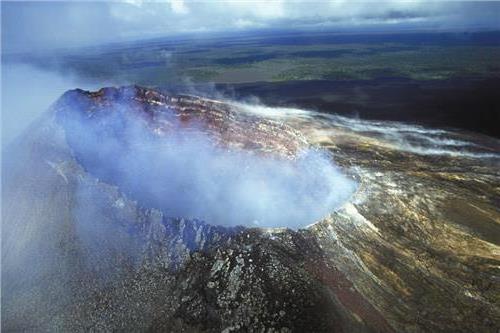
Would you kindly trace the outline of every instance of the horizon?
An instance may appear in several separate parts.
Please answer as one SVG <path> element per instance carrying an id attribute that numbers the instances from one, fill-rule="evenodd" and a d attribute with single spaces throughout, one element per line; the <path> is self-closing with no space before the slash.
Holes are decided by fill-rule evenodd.
<path id="1" fill-rule="evenodd" d="M 299 33 L 323 32 L 328 33 L 367 33 L 448 32 L 500 31 L 500 2 L 466 1 L 439 2 L 417 1 L 389 1 L 377 2 L 377 8 L 373 8 L 373 2 L 318 1 L 311 4 L 303 1 L 281 1 L 259 2 L 257 7 L 253 1 L 220 1 L 216 2 L 171 0 L 155 2 L 134 1 L 120 2 L 28 2 L 2 1 L 2 54 L 9 54 L 50 51 L 54 49 L 102 46 L 112 43 L 124 43 L 163 39 L 187 38 L 192 39 L 214 36 L 225 37 L 252 34 L 263 34 L 284 31 Z"/>

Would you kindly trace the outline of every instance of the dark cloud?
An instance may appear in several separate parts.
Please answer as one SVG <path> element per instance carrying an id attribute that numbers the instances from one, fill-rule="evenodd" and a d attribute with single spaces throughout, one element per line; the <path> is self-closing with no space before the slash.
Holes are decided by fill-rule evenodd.
<path id="1" fill-rule="evenodd" d="M 172 0 L 165 2 L 145 2 L 137 0 L 126 2 L 2 2 L 2 48 L 4 53 L 77 46 L 160 36 L 169 36 L 185 33 L 217 32 L 283 28 L 308 29 L 320 27 L 335 29 L 380 29 L 384 28 L 398 30 L 399 27 L 421 29 L 467 30 L 476 29 L 500 29 L 500 2 L 470 2 L 386 1 L 380 2 L 336 1 L 332 2 L 288 1 L 277 1 L 259 2 L 258 6 L 252 1 L 235 1 L 229 0 L 192 2 L 179 0 Z"/>
<path id="2" fill-rule="evenodd" d="M 363 19 L 374 19 L 387 20 L 402 19 L 406 19 L 425 18 L 431 16 L 428 14 L 420 13 L 408 11 L 392 10 L 389 11 L 380 15 L 370 15 L 370 14 L 363 16 Z"/>

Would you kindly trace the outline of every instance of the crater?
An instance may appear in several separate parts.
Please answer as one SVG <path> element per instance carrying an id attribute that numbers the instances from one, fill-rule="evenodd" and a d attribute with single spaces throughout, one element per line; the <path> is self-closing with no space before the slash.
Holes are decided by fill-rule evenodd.
<path id="1" fill-rule="evenodd" d="M 301 228 L 311 224 L 326 216 L 348 200 L 356 188 L 355 181 L 343 174 L 327 152 L 310 147 L 300 134 L 285 124 L 237 110 L 224 103 L 188 96 L 173 96 L 138 87 L 106 88 L 94 93 L 77 90 L 65 94 L 56 105 L 57 119 L 64 128 L 67 141 L 75 157 L 88 172 L 102 181 L 117 186 L 122 192 L 145 208 L 160 209 L 166 216 L 201 219 L 210 224 L 228 226 Z"/>

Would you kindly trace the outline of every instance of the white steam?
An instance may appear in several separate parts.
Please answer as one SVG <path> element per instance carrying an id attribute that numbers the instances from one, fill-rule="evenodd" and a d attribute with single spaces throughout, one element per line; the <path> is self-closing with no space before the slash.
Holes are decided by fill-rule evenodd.
<path id="1" fill-rule="evenodd" d="M 285 119 L 303 119 L 327 126 L 334 131 L 338 128 L 377 138 L 379 140 L 394 149 L 419 155 L 459 157 L 463 158 L 492 159 L 500 159 L 500 154 L 478 143 L 469 141 L 461 134 L 450 130 L 427 128 L 422 126 L 393 121 L 386 121 L 368 120 L 318 112 L 294 108 L 278 107 L 270 107 L 259 104 L 232 103 L 242 111 L 280 120 Z"/>
<path id="2" fill-rule="evenodd" d="M 389 121 L 383 121 L 365 120 L 335 115 L 321 114 L 320 116 L 329 120 L 336 126 L 344 128 L 365 135 L 374 136 L 384 141 L 395 149 L 419 155 L 432 155 L 484 159 L 482 158 L 495 159 L 500 158 L 500 154 L 471 141 L 467 141 L 450 130 L 426 128 L 418 125 L 412 125 L 399 122 Z"/>
<path id="3" fill-rule="evenodd" d="M 67 135 L 77 158 L 91 174 L 106 182 L 116 185 L 127 195 L 146 207 L 161 209 L 166 216 L 200 219 L 212 224 L 231 226 L 239 225 L 263 227 L 282 227 L 297 228 L 306 226 L 319 220 L 335 210 L 351 196 L 356 186 L 355 182 L 341 173 L 326 152 L 310 149 L 304 151 L 294 160 L 278 157 L 260 155 L 250 151 L 230 150 L 215 146 L 209 136 L 200 131 L 185 131 L 179 125 L 167 135 L 159 137 L 152 134 L 151 130 L 140 123 L 129 110 L 114 111 L 105 119 L 99 119 L 108 126 L 103 130 L 76 119 L 66 124 Z"/>
<path id="4" fill-rule="evenodd" d="M 96 85 L 88 82 L 83 82 L 83 80 L 73 75 L 47 71 L 28 65 L 13 63 L 2 63 L 1 70 L 1 91 L 2 100 L 1 104 L 2 116 L 2 149 L 13 141 L 13 140 L 29 127 L 31 123 L 45 112 L 54 101 L 62 94 L 69 89 L 78 87 L 86 89 L 90 89 L 96 87 Z"/>
<path id="5" fill-rule="evenodd" d="M 256 101 L 257 103 L 248 104 L 242 103 L 231 103 L 240 109 L 246 112 L 252 113 L 260 116 L 274 118 L 281 118 L 299 116 L 308 116 L 312 113 L 310 111 L 294 108 L 278 107 L 274 107 L 266 106 L 261 104 Z"/>

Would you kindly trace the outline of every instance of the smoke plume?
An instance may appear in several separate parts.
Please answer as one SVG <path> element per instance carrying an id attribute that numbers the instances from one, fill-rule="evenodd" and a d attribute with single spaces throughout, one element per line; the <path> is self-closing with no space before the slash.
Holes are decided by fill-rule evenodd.
<path id="1" fill-rule="evenodd" d="M 68 141 L 72 147 L 76 157 L 89 172 L 101 180 L 116 185 L 130 198 L 136 200 L 144 207 L 160 209 L 166 216 L 202 219 L 208 223 L 229 226 L 240 225 L 262 227 L 281 227 L 300 228 L 321 219 L 348 199 L 355 189 L 355 182 L 341 173 L 327 153 L 316 149 L 307 149 L 301 152 L 292 160 L 278 156 L 261 155 L 251 151 L 229 149 L 215 145 L 211 138 L 199 128 L 185 129 L 173 119 L 169 119 L 174 128 L 166 134 L 157 135 L 125 105 L 103 113 L 102 118 L 89 120 L 78 116 L 72 116 L 64 120 Z"/>

